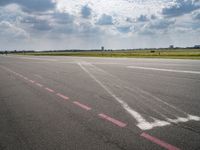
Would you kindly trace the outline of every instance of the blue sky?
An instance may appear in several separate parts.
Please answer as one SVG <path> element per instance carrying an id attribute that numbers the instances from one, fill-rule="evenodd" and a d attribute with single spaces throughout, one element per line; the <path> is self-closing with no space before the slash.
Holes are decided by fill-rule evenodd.
<path id="1" fill-rule="evenodd" d="M 176 46 L 192 46 L 200 43 L 200 0 L 0 0 L 0 49 L 33 49 L 38 50 L 61 49 L 88 49 L 99 48 L 103 46 L 110 49 L 131 48 L 167 47 L 172 44 Z"/>

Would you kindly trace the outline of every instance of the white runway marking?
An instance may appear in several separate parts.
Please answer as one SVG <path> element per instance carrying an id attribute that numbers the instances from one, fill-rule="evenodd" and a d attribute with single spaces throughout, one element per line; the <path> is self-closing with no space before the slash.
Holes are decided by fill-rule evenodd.
<path id="1" fill-rule="evenodd" d="M 144 130 L 148 130 L 154 128 L 152 127 L 163 126 L 170 124 L 170 123 L 165 121 L 155 120 L 155 122 L 154 123 L 150 123 L 145 120 L 139 113 L 134 110 L 125 102 L 118 97 L 101 82 L 92 74 L 80 63 L 78 63 L 81 68 L 95 81 L 104 89 L 118 102 L 119 102 L 124 109 L 132 116 L 135 118 L 138 123 L 138 125 L 137 125 L 140 129 Z"/>
<path id="2" fill-rule="evenodd" d="M 161 71 L 170 72 L 183 73 L 196 74 L 200 74 L 200 71 L 195 71 L 181 70 L 166 69 L 156 68 L 147 67 L 133 66 L 127 66 L 127 68 L 136 69 L 150 70 Z"/>
<path id="3" fill-rule="evenodd" d="M 162 112 L 157 112 L 163 116 L 163 120 L 158 119 L 150 116 L 148 116 L 154 120 L 152 122 L 148 122 L 141 114 L 133 109 L 124 101 L 113 92 L 105 83 L 110 81 L 102 81 L 102 82 L 96 77 L 92 71 L 96 71 L 97 74 L 101 74 L 102 73 L 105 75 L 109 75 L 109 73 L 87 62 L 82 62 L 84 63 L 78 63 L 79 66 L 95 81 L 105 90 L 131 115 L 137 122 L 137 127 L 138 127 L 142 130 L 148 130 L 152 129 L 156 127 L 160 127 L 169 125 L 172 123 L 174 123 L 187 122 L 191 120 L 196 121 L 200 121 L 200 117 L 191 115 L 179 109 L 172 105 L 171 105 L 164 101 L 154 96 L 149 93 L 139 89 L 137 89 L 138 92 L 143 94 L 146 95 L 150 96 L 155 100 L 177 111 L 178 112 L 182 113 L 185 117 L 174 116 L 177 118 L 175 119 L 171 119 L 164 115 L 165 114 L 162 115 Z M 117 78 L 115 76 L 111 75 L 110 75 L 113 79 L 114 80 L 116 78 L 116 82 L 118 81 Z M 86 66 L 90 67 L 90 70 L 85 67 Z M 121 85 L 120 83 L 120 87 L 124 87 Z M 115 84 L 118 85 L 117 83 Z"/>
<path id="4" fill-rule="evenodd" d="M 36 74 L 33 75 L 41 79 L 44 78 L 40 75 Z"/>

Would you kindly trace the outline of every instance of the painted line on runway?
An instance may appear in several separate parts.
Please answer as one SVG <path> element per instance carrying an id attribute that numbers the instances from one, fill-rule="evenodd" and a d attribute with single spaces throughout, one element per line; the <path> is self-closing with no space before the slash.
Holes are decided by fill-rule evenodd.
<path id="1" fill-rule="evenodd" d="M 89 71 L 80 63 L 77 64 L 96 82 L 109 94 L 129 113 L 132 117 L 134 117 L 138 123 L 146 123 L 146 121 L 143 117 L 143 116 L 133 109 L 124 101 L 119 97 L 112 92 L 108 87 L 99 80 Z M 149 127 L 147 128 L 149 128 L 153 127 L 151 126 Z M 149 124 L 145 125 L 146 126 Z M 88 62 L 87 64 L 89 64 Z"/>
<path id="2" fill-rule="evenodd" d="M 62 94 L 59 93 L 55 94 L 63 99 L 68 100 L 70 98 Z"/>
<path id="3" fill-rule="evenodd" d="M 153 142 L 153 143 L 158 145 L 166 149 L 171 150 L 180 150 L 180 149 L 159 139 L 148 134 L 144 132 L 143 133 L 139 135 L 149 141 Z M 101 113 L 97 115 L 100 117 L 100 118 L 110 122 L 119 127 L 123 128 L 127 126 L 127 124 L 111 117 L 105 114 Z M 77 101 L 75 101 L 72 103 L 86 110 L 90 110 L 92 109 L 88 106 Z M 43 86 L 43 85 L 39 83 L 32 80 L 30 80 L 26 77 L 22 76 L 19 77 L 21 77 L 26 80 L 26 79 L 32 83 L 35 83 L 38 87 Z M 55 94 L 63 99 L 67 100 L 70 99 L 66 96 L 62 94 L 58 93 Z M 43 88 L 52 93 L 55 92 L 55 91 L 47 87 L 45 88 Z M 19 74 L 14 72 L 12 72 L 17 75 Z M 196 119 L 198 118 L 194 118 L 192 119 Z M 12 70 L 7 70 L 10 71 Z"/>
<path id="4" fill-rule="evenodd" d="M 22 78 L 24 77 L 24 76 L 20 74 L 17 75 Z"/>
<path id="5" fill-rule="evenodd" d="M 92 109 L 88 106 L 77 101 L 74 101 L 73 103 L 78 106 L 88 111 Z"/>
<path id="6" fill-rule="evenodd" d="M 26 77 L 23 77 L 24 80 L 30 80 Z"/>
<path id="7" fill-rule="evenodd" d="M 35 82 L 34 80 L 29 80 L 31 79 L 27 80 L 32 83 L 36 83 Z"/>
<path id="8" fill-rule="evenodd" d="M 140 136 L 158 145 L 168 150 L 180 150 L 180 149 L 176 147 L 161 140 L 148 134 L 144 132 L 140 135 Z"/>
<path id="9" fill-rule="evenodd" d="M 56 92 L 54 90 L 47 87 L 44 89 L 52 93 Z"/>
<path id="10" fill-rule="evenodd" d="M 196 74 L 200 74 L 200 71 L 195 71 L 181 70 L 166 69 L 156 68 L 147 67 L 133 66 L 127 66 L 127 68 L 136 69 L 150 70 L 159 71 L 171 72 L 182 73 Z"/>
<path id="11" fill-rule="evenodd" d="M 42 87 L 43 87 L 43 85 L 39 83 L 35 83 L 37 86 Z"/>
<path id="12" fill-rule="evenodd" d="M 102 113 L 97 115 L 100 117 L 101 117 L 101 118 L 111 122 L 116 125 L 120 127 L 125 127 L 127 124 L 113 118 L 106 115 Z"/>
<path id="13" fill-rule="evenodd" d="M 36 74 L 33 75 L 41 79 L 42 79 L 44 78 L 40 75 Z"/>
<path id="14" fill-rule="evenodd" d="M 16 73 L 17 76 L 21 77 L 19 73 Z"/>

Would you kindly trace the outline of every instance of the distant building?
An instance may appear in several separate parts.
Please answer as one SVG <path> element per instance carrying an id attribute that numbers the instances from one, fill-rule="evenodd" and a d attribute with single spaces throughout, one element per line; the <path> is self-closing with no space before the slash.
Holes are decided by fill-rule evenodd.
<path id="1" fill-rule="evenodd" d="M 104 51 L 104 46 L 103 47 L 102 45 L 101 50 Z"/>
<path id="2" fill-rule="evenodd" d="M 174 48 L 174 45 L 170 45 L 169 48 L 172 49 Z"/>
<path id="3" fill-rule="evenodd" d="M 200 48 L 200 45 L 195 45 L 194 48 Z"/>

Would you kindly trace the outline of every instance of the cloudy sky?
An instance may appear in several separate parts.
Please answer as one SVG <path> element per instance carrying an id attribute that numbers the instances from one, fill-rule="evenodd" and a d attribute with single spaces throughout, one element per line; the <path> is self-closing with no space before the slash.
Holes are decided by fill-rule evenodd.
<path id="1" fill-rule="evenodd" d="M 196 44 L 200 44 L 200 0 L 0 0 L 0 49 L 30 49 L 40 50 L 57 49 L 73 49 L 77 48 L 82 49 L 88 49 L 99 48 L 104 45 L 107 48 L 117 49 L 124 48 L 138 48 L 161 47 L 167 47 L 172 44 L 176 46 L 192 46 Z"/>

